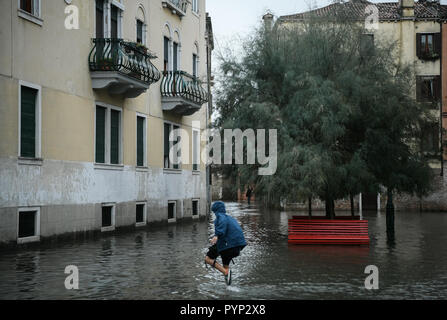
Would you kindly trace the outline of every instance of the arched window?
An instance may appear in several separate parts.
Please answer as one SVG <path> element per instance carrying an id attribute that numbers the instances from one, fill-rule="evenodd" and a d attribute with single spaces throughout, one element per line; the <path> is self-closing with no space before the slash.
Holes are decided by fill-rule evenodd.
<path id="1" fill-rule="evenodd" d="M 199 11 L 199 0 L 192 0 L 192 11 L 196 13 L 200 12 Z"/>
<path id="2" fill-rule="evenodd" d="M 199 48 L 197 43 L 196 41 L 193 48 L 192 67 L 192 73 L 194 77 L 198 77 L 199 75 Z"/>
<path id="3" fill-rule="evenodd" d="M 178 71 L 180 68 L 181 48 L 181 42 L 179 33 L 177 30 L 174 32 L 173 43 L 173 71 Z"/>
<path id="4" fill-rule="evenodd" d="M 172 38 L 171 29 L 168 23 L 166 23 L 164 28 L 163 31 L 163 38 L 164 58 L 164 71 L 168 71 L 172 69 L 172 42 Z"/>
<path id="5" fill-rule="evenodd" d="M 140 5 L 137 12 L 136 19 L 136 42 L 141 44 L 146 45 L 147 41 L 147 26 L 146 15 L 144 7 Z"/>

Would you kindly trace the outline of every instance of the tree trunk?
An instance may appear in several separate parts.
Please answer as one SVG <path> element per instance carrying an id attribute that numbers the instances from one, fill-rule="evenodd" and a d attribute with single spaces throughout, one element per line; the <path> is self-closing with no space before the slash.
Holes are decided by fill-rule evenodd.
<path id="1" fill-rule="evenodd" d="M 395 232 L 394 228 L 395 214 L 395 210 L 393 200 L 393 196 L 392 189 L 388 188 L 388 192 L 387 190 L 388 196 L 386 210 L 386 223 L 388 240 L 392 241 L 394 238 Z"/>
<path id="2" fill-rule="evenodd" d="M 354 201 L 354 197 L 351 193 L 350 197 L 351 211 L 352 218 L 353 216 L 354 218 L 355 214 Z"/>
<path id="3" fill-rule="evenodd" d="M 312 217 L 312 197 L 309 197 L 308 202 L 308 209 L 309 217 Z"/>
<path id="4" fill-rule="evenodd" d="M 335 217 L 335 203 L 333 199 L 327 195 L 325 203 L 326 207 L 326 217 L 329 219 L 334 219 Z"/>

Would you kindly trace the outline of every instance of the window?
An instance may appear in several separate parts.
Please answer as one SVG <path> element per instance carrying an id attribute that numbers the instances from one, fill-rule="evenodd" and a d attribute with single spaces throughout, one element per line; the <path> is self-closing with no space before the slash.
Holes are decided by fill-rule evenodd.
<path id="1" fill-rule="evenodd" d="M 437 157 L 440 151 L 440 135 L 439 124 L 436 122 L 432 123 L 428 123 L 422 128 L 421 151 L 425 153 L 427 157 L 430 156 Z"/>
<path id="2" fill-rule="evenodd" d="M 96 113 L 95 154 L 95 162 L 101 164 L 112 164 L 117 165 L 121 163 L 122 159 L 122 149 L 121 142 L 122 138 L 121 119 L 121 111 L 119 108 L 105 105 L 96 105 Z"/>
<path id="3" fill-rule="evenodd" d="M 198 5 L 198 0 L 192 0 L 192 11 L 196 13 L 198 13 L 199 10 Z"/>
<path id="4" fill-rule="evenodd" d="M 164 123 L 164 169 L 180 169 L 180 164 L 181 150 L 180 145 L 181 139 L 179 129 L 181 128 L 177 125 L 172 124 L 168 123 Z M 172 149 L 172 160 L 170 155 Z M 172 142 L 170 136 L 172 135 Z"/>
<path id="5" fill-rule="evenodd" d="M 441 33 L 429 33 L 425 34 L 417 33 L 417 56 L 421 59 L 426 60 L 439 59 L 441 52 Z"/>
<path id="6" fill-rule="evenodd" d="M 101 232 L 115 231 L 115 205 L 113 204 L 106 204 L 102 206 L 102 219 Z"/>
<path id="7" fill-rule="evenodd" d="M 20 81 L 19 86 L 19 108 L 20 112 L 19 119 L 19 157 L 26 158 L 40 158 L 40 131 L 41 95 L 41 87 Z"/>
<path id="8" fill-rule="evenodd" d="M 168 221 L 169 223 L 174 222 L 176 222 L 176 201 L 169 201 L 168 204 Z"/>
<path id="9" fill-rule="evenodd" d="M 118 10 L 119 10 L 116 6 L 112 5 L 111 6 L 111 38 L 117 38 L 119 37 L 118 33 L 119 27 L 119 14 Z"/>
<path id="10" fill-rule="evenodd" d="M 441 85 L 440 76 L 417 76 L 417 100 L 420 102 L 436 102 L 440 100 Z"/>
<path id="11" fill-rule="evenodd" d="M 170 42 L 169 38 L 165 37 L 164 38 L 164 70 L 165 72 L 169 70 L 170 66 L 169 64 L 170 60 L 170 52 L 169 48 L 170 46 Z"/>
<path id="12" fill-rule="evenodd" d="M 196 77 L 198 76 L 198 58 L 197 54 L 193 54 L 193 76 Z"/>
<path id="13" fill-rule="evenodd" d="M 40 0 L 20 0 L 20 8 L 21 10 L 30 14 L 36 17 L 40 17 Z"/>
<path id="14" fill-rule="evenodd" d="M 34 242 L 40 240 L 40 208 L 22 208 L 18 210 L 18 215 L 17 222 L 18 226 L 17 233 L 17 241 L 20 245 L 20 243 Z"/>
<path id="15" fill-rule="evenodd" d="M 200 158 L 200 144 L 199 131 L 193 129 L 192 153 L 193 161 L 193 171 L 197 171 L 199 170 Z"/>
<path id="16" fill-rule="evenodd" d="M 143 36 L 143 29 L 144 25 L 142 21 L 138 20 L 137 21 L 137 31 L 136 42 L 142 44 L 145 42 Z"/>
<path id="17" fill-rule="evenodd" d="M 96 38 L 104 38 L 104 0 L 96 0 Z"/>
<path id="18" fill-rule="evenodd" d="M 192 200 L 192 214 L 193 218 L 195 217 L 199 217 L 199 200 Z"/>
<path id="19" fill-rule="evenodd" d="M 178 43 L 174 42 L 173 45 L 173 71 L 177 71 L 178 70 L 179 52 L 179 47 Z"/>
<path id="20" fill-rule="evenodd" d="M 361 38 L 360 47 L 360 55 L 363 57 L 367 57 L 372 55 L 374 51 L 374 34 L 363 34 Z"/>
<path id="21" fill-rule="evenodd" d="M 146 203 L 144 202 L 140 203 L 137 203 L 136 208 L 136 226 L 145 226 L 146 224 L 147 218 L 146 207 Z"/>
<path id="22" fill-rule="evenodd" d="M 142 167 L 146 166 L 146 117 L 142 116 L 137 116 L 137 167 Z"/>
<path id="23" fill-rule="evenodd" d="M 124 7 L 121 2 L 115 1 L 107 1 L 111 3 L 109 6 L 105 0 L 96 0 L 96 38 L 122 38 L 122 18 Z M 109 22 L 106 20 L 110 19 Z"/>

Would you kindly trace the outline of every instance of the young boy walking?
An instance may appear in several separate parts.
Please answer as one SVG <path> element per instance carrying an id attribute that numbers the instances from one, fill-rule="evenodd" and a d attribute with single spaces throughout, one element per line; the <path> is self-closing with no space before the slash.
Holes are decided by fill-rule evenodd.
<path id="1" fill-rule="evenodd" d="M 232 217 L 226 214 L 225 204 L 222 202 L 217 202 L 212 205 L 212 210 L 216 216 L 214 223 L 215 227 L 215 235 L 211 241 L 212 246 L 210 247 L 205 259 L 205 262 L 220 271 L 225 277 L 226 284 L 231 286 L 232 278 L 232 272 L 229 266 L 232 259 L 240 255 L 240 251 L 247 245 L 243 232 L 238 222 Z M 223 265 L 221 265 L 215 260 L 221 255 Z"/>

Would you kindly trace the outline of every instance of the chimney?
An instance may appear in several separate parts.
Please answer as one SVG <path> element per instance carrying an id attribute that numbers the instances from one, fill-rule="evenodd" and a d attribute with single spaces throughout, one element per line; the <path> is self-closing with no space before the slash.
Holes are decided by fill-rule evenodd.
<path id="1" fill-rule="evenodd" d="M 269 12 L 262 17 L 262 18 L 264 22 L 264 27 L 265 25 L 266 30 L 272 30 L 273 26 L 273 22 L 274 16 Z"/>
<path id="2" fill-rule="evenodd" d="M 402 18 L 414 18 L 415 14 L 415 1 L 413 0 L 399 0 L 399 10 Z"/>

